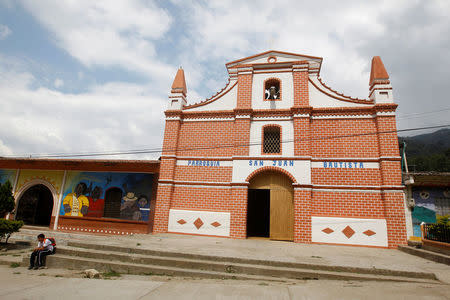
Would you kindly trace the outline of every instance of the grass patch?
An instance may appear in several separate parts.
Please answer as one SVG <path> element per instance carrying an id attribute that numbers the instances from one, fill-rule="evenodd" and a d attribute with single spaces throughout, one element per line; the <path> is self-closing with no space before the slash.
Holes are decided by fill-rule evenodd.
<path id="1" fill-rule="evenodd" d="M 11 256 L 18 257 L 22 255 L 19 254 L 14 254 Z"/>
<path id="2" fill-rule="evenodd" d="M 257 285 L 264 286 L 268 286 L 268 284 L 264 282 L 262 282 Z"/>
<path id="3" fill-rule="evenodd" d="M 117 277 L 121 277 L 121 274 L 113 270 L 109 270 L 111 271 L 105 272 L 102 274 L 104 278 Z"/>
<path id="4" fill-rule="evenodd" d="M 141 246 L 141 243 L 137 243 L 136 246 Z"/>
<path id="5" fill-rule="evenodd" d="M 11 269 L 12 268 L 15 268 L 20 267 L 20 263 L 14 262 L 10 264 Z"/>
<path id="6" fill-rule="evenodd" d="M 145 272 L 147 273 L 143 273 L 143 275 L 150 276 L 155 275 L 151 272 Z"/>
<path id="7" fill-rule="evenodd" d="M 53 277 L 63 277 L 63 275 L 60 275 L 58 274 Z"/>
<path id="8" fill-rule="evenodd" d="M 37 276 L 47 276 L 47 274 L 46 273 L 42 273 Z"/>
<path id="9" fill-rule="evenodd" d="M 21 272 L 15 272 L 12 274 L 21 274 Z"/>
<path id="10" fill-rule="evenodd" d="M 323 258 L 320 256 L 313 256 L 315 255 L 311 256 L 313 258 Z"/>

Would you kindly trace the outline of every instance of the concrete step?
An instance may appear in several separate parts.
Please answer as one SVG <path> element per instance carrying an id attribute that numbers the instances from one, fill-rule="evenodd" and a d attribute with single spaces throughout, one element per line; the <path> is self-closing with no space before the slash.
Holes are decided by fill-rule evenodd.
<path id="1" fill-rule="evenodd" d="M 97 250 L 104 251 L 103 253 L 119 259 L 120 253 L 128 256 L 131 254 L 137 254 L 144 255 L 155 261 L 159 261 L 167 263 L 171 262 L 170 258 L 177 260 L 183 259 L 186 260 L 192 260 L 203 263 L 212 264 L 219 262 L 223 265 L 232 265 L 239 264 L 256 266 L 279 267 L 283 268 L 302 269 L 321 271 L 342 272 L 350 273 L 385 276 L 394 276 L 436 280 L 435 274 L 426 272 L 417 272 L 370 268 L 362 268 L 316 264 L 311 264 L 270 260 L 260 260 L 245 258 L 218 256 L 214 256 L 177 252 L 171 252 L 157 251 L 149 249 L 131 248 L 116 246 L 101 244 L 74 242 L 68 242 L 68 246 L 72 247 L 73 255 L 77 255 L 76 250 L 80 251 L 84 248 L 90 251 Z"/>
<path id="2" fill-rule="evenodd" d="M 116 272 L 121 273 L 141 275 L 163 275 L 189 277 L 198 278 L 254 280 L 289 282 L 301 280 L 315 280 L 322 279 L 341 280 L 364 281 L 393 281 L 397 282 L 440 283 L 436 280 L 415 278 L 396 276 L 385 276 L 342 272 L 320 271 L 315 270 L 272 267 L 267 266 L 259 267 L 240 265 L 222 265 L 222 271 L 203 269 L 188 268 L 176 266 L 168 266 L 152 264 L 135 263 L 117 261 L 106 255 L 102 259 L 96 258 L 81 257 L 59 254 L 47 257 L 47 266 L 53 268 L 69 268 L 82 270 L 93 268 L 103 272 L 114 270 Z M 27 257 L 22 260 L 24 265 L 28 263 Z"/>
<path id="3" fill-rule="evenodd" d="M 208 274 L 226 274 L 258 276 L 270 277 L 285 280 L 292 279 L 296 280 L 305 278 L 312 279 L 356 280 L 364 280 L 411 282 L 437 282 L 433 279 L 402 276 L 391 276 L 375 274 L 362 274 L 347 272 L 316 270 L 305 268 L 298 268 L 274 266 L 217 261 L 193 259 L 174 257 L 165 257 L 126 253 L 112 252 L 90 249 L 83 250 L 75 247 L 61 247 L 55 256 L 50 256 L 49 261 L 57 260 L 64 258 L 62 266 L 64 266 L 64 261 L 69 258 L 74 259 L 79 262 L 78 266 L 86 264 L 92 266 L 91 261 L 99 262 L 104 261 L 106 256 L 108 259 L 106 266 L 113 267 L 108 264 L 111 262 L 130 266 L 123 272 L 134 274 L 142 273 L 142 271 L 137 272 L 131 266 L 137 265 L 152 268 L 149 272 L 154 272 L 182 276 L 186 276 L 184 271 L 190 271 L 186 274 L 191 274 L 195 277 L 207 277 Z M 202 273 L 206 271 L 206 275 Z"/>
<path id="4" fill-rule="evenodd" d="M 409 254 L 417 256 L 433 261 L 444 264 L 450 265 L 450 256 L 432 251 L 417 248 L 409 246 L 399 246 L 398 248 L 399 250 Z"/>

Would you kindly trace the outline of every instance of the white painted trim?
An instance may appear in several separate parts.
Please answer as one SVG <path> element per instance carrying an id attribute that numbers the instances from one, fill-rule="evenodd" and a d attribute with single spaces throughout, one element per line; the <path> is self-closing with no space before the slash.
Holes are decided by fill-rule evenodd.
<path id="1" fill-rule="evenodd" d="M 325 115 L 321 116 L 311 116 L 311 119 L 371 119 L 375 117 L 374 115 Z"/>
<path id="2" fill-rule="evenodd" d="M 16 172 L 14 181 L 12 189 L 12 195 L 15 196 L 17 184 L 19 176 L 20 170 L 21 169 L 16 169 Z M 7 218 L 9 221 L 10 216 L 10 213 L 9 212 L 6 216 L 6 220 Z"/>
<path id="3" fill-rule="evenodd" d="M 229 117 L 231 118 L 195 118 L 183 119 L 183 122 L 197 122 L 214 121 L 233 121 L 236 119 L 233 117 Z"/>
<path id="4" fill-rule="evenodd" d="M 287 121 L 291 121 L 292 119 L 292 117 L 284 116 L 272 116 L 264 117 L 258 116 L 260 117 L 254 117 L 253 116 L 252 121 L 269 121 L 267 120 L 274 121 L 283 121 L 281 120 Z"/>
<path id="5" fill-rule="evenodd" d="M 189 161 L 200 161 L 217 162 L 221 165 L 217 167 L 232 167 L 233 165 L 233 161 L 227 160 L 211 160 L 207 157 L 206 158 L 187 160 L 177 160 L 176 165 L 179 166 L 188 166 Z M 207 168 L 212 166 L 197 166 L 199 167 L 203 167 Z M 193 167 L 195 166 L 193 165 L 189 165 Z"/>
<path id="6" fill-rule="evenodd" d="M 350 160 L 359 161 L 364 161 L 368 160 L 377 161 L 380 159 L 378 158 L 367 158 L 349 157 L 335 157 L 337 158 L 331 157 L 312 157 L 311 159 L 314 161 L 318 160 L 323 161 L 334 161 L 338 160 L 346 161 Z"/>
<path id="7" fill-rule="evenodd" d="M 59 220 L 59 212 L 61 205 L 64 192 L 65 182 L 66 182 L 67 170 L 64 170 L 63 178 L 60 191 L 58 202 L 58 206 L 55 217 L 54 226 L 53 230 L 57 230 L 57 228 Z"/>
<path id="8" fill-rule="evenodd" d="M 351 192 L 360 193 L 376 193 L 380 194 L 382 192 L 379 190 L 361 189 L 341 189 L 325 188 L 321 188 L 313 187 L 312 190 L 315 191 L 335 192 L 348 192 L 353 193 Z"/>
<path id="9" fill-rule="evenodd" d="M 16 175 L 14 180 L 12 194 L 15 195 L 16 191 L 16 189 L 20 173 L 20 169 L 17 169 L 16 171 Z"/>
<path id="10" fill-rule="evenodd" d="M 300 118 L 298 117 L 303 118 L 309 118 L 310 116 L 310 114 L 294 114 L 293 117 L 296 118 Z"/>
<path id="11" fill-rule="evenodd" d="M 367 169 L 379 169 L 379 166 L 380 167 L 378 162 L 363 162 L 359 161 L 357 162 L 349 161 L 351 162 L 345 161 L 341 161 L 335 160 L 333 161 L 312 161 L 311 164 L 311 168 L 332 169 L 362 169 L 360 170 Z M 333 167 L 324 167 L 324 163 L 330 164 L 331 162 L 333 165 Z M 363 164 L 363 168 L 358 167 L 362 163 Z M 335 167 L 334 166 L 336 162 L 339 166 Z M 354 167 L 354 163 L 356 163 L 357 167 Z M 353 166 L 351 167 L 347 167 L 351 165 Z"/>
<path id="12" fill-rule="evenodd" d="M 231 212 L 225 212 L 201 211 L 186 210 L 170 209 L 169 213 L 168 232 L 172 232 L 196 234 L 206 235 L 223 236 L 230 236 L 230 232 Z M 201 227 L 197 228 L 194 223 L 199 219 L 200 219 L 202 223 Z M 217 221 L 220 225 L 216 227 L 211 224 Z M 184 220 L 184 223 L 180 224 L 180 220 Z"/>
<path id="13" fill-rule="evenodd" d="M 313 217 L 311 219 L 311 234 L 312 242 L 323 243 L 372 246 L 384 247 L 388 247 L 387 226 L 386 219 L 371 219 L 349 218 L 327 217 Z M 348 225 L 353 231 L 353 235 L 347 237 L 343 232 Z M 363 234 L 368 230 L 373 231 L 374 235 Z M 323 229 L 330 229 L 334 231 L 327 234 Z"/>
<path id="14" fill-rule="evenodd" d="M 252 117 L 249 115 L 236 115 L 235 119 L 249 119 Z"/>
<path id="15" fill-rule="evenodd" d="M 180 120 L 180 117 L 176 116 L 177 117 L 166 117 L 166 120 Z"/>
<path id="16" fill-rule="evenodd" d="M 395 112 L 378 112 L 377 111 L 376 116 L 394 116 L 396 115 Z"/>

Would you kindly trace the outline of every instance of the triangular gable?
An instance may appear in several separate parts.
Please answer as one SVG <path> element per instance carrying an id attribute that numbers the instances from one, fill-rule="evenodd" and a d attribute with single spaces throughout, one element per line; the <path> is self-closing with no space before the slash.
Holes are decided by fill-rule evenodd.
<path id="1" fill-rule="evenodd" d="M 300 54 L 286 52 L 280 51 L 270 50 L 265 52 L 244 58 L 227 63 L 226 66 L 228 68 L 232 68 L 235 66 L 245 64 L 245 65 L 256 64 L 263 64 L 276 62 L 279 63 L 286 62 L 303 61 L 307 61 L 314 62 L 320 66 L 322 59 L 321 57 L 317 57 Z M 270 57 L 275 57 L 275 61 L 269 61 Z"/>

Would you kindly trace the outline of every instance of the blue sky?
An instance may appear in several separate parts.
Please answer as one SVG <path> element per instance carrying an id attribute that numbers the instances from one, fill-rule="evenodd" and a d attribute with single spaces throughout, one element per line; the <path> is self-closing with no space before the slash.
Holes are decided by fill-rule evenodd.
<path id="1" fill-rule="evenodd" d="M 450 58 L 450 6 L 448 1 L 383 1 L 375 3 L 356 1 L 337 2 L 333 1 L 225 1 L 69 0 L 0 0 L 0 155 L 27 155 L 35 153 L 67 153 L 161 147 L 167 96 L 177 68 L 181 65 L 185 70 L 188 88 L 188 102 L 197 102 L 213 94 L 227 83 L 226 62 L 272 49 L 324 57 L 321 78 L 331 87 L 348 95 L 367 98 L 370 61 L 373 56 L 380 55 L 391 77 L 395 100 L 399 105 L 398 128 L 405 128 L 441 124 L 448 121 L 450 103 L 447 98 Z M 130 158 L 152 158 L 156 155 L 124 156 Z M 411 115 L 431 111 L 425 115 Z"/>

